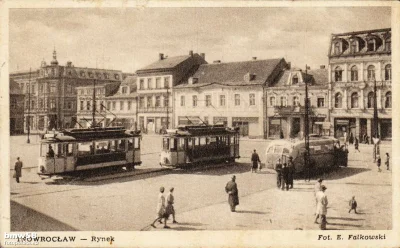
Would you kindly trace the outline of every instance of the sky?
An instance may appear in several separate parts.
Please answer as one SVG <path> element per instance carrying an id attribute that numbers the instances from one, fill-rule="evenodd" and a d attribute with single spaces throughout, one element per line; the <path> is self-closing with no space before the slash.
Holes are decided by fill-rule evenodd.
<path id="1" fill-rule="evenodd" d="M 212 63 L 215 59 L 223 62 L 244 61 L 249 60 L 253 57 L 260 59 L 284 58 L 294 66 L 302 68 L 307 64 L 314 68 L 328 64 L 328 53 L 331 34 L 390 27 L 391 12 L 389 7 L 369 7 L 269 8 L 198 8 L 116 8 L 40 9 L 11 9 L 9 14 L 10 64 L 10 72 L 38 68 L 43 58 L 48 64 L 52 59 L 53 48 L 57 51 L 58 64 L 65 65 L 68 60 L 76 66 L 122 70 L 131 73 L 158 60 L 158 54 L 163 53 L 169 57 L 189 54 L 190 49 L 197 53 L 205 53 L 207 62 Z"/>

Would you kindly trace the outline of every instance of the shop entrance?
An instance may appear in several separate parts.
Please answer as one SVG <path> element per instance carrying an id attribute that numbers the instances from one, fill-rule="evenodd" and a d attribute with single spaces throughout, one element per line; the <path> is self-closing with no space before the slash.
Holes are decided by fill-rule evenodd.
<path id="1" fill-rule="evenodd" d="M 292 118 L 291 128 L 290 137 L 293 138 L 298 137 L 301 130 L 300 127 L 301 127 L 300 122 L 300 118 Z"/>

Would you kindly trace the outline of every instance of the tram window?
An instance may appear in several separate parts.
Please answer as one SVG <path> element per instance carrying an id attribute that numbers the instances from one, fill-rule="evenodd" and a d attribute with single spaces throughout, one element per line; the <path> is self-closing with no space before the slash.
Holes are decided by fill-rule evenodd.
<path id="1" fill-rule="evenodd" d="M 188 149 L 194 148 L 193 147 L 193 141 L 194 139 L 189 138 L 187 139 L 188 141 Z"/>
<path id="2" fill-rule="evenodd" d="M 274 151 L 274 153 L 282 153 L 282 147 L 280 146 L 275 146 Z"/>
<path id="3" fill-rule="evenodd" d="M 56 157 L 60 157 L 64 155 L 63 152 L 63 145 L 61 144 L 57 144 L 59 145 L 55 146 L 55 154 L 58 156 Z"/>
<path id="4" fill-rule="evenodd" d="M 78 156 L 86 156 L 91 154 L 91 149 L 92 143 L 79 143 L 78 146 Z"/>
<path id="5" fill-rule="evenodd" d="M 176 151 L 177 139 L 173 138 L 171 138 L 170 141 L 170 151 Z"/>
<path id="6" fill-rule="evenodd" d="M 96 154 L 100 154 L 107 153 L 109 152 L 108 147 L 108 142 L 95 142 L 96 150 Z"/>
<path id="7" fill-rule="evenodd" d="M 169 138 L 164 138 L 163 141 L 163 149 L 165 150 L 169 150 Z"/>
<path id="8" fill-rule="evenodd" d="M 72 156 L 73 154 L 73 144 L 65 144 L 65 154 L 68 156 Z"/>
<path id="9" fill-rule="evenodd" d="M 140 142 L 141 142 L 140 138 L 134 138 L 135 142 L 135 147 L 134 145 L 135 149 L 139 149 L 140 147 Z"/>
<path id="10" fill-rule="evenodd" d="M 123 151 L 127 150 L 125 148 L 125 140 L 118 140 L 116 141 L 118 145 L 117 147 L 117 151 Z"/>
<path id="11" fill-rule="evenodd" d="M 132 140 L 128 140 L 128 151 L 132 151 L 134 148 L 134 144 L 135 138 L 132 138 Z"/>
<path id="12" fill-rule="evenodd" d="M 198 137 L 194 137 L 196 138 L 193 138 L 193 146 L 195 146 L 198 145 L 196 146 L 200 145 L 199 141 L 200 142 Z"/>
<path id="13" fill-rule="evenodd" d="M 184 150 L 185 146 L 185 139 L 183 138 L 179 138 L 178 141 L 178 150 L 180 151 Z"/>
<path id="14" fill-rule="evenodd" d="M 207 143 L 207 141 L 205 137 L 200 137 L 199 140 L 200 140 L 199 143 L 200 146 L 208 144 Z"/>
<path id="15" fill-rule="evenodd" d="M 217 137 L 211 137 L 207 138 L 208 140 L 208 142 L 206 143 L 211 144 L 216 144 L 217 142 Z"/>
<path id="16" fill-rule="evenodd" d="M 48 148 L 48 144 L 42 144 L 41 147 L 41 151 L 40 155 L 41 157 L 45 157 L 47 156 Z"/>

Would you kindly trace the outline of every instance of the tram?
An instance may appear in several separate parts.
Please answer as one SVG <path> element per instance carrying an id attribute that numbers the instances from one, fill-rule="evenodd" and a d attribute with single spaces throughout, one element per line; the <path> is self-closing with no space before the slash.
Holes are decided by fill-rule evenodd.
<path id="1" fill-rule="evenodd" d="M 44 135 L 40 142 L 38 173 L 41 176 L 49 176 L 71 174 L 74 172 L 99 168 L 117 166 L 132 169 L 137 165 L 141 165 L 140 150 L 140 144 L 141 136 L 140 131 L 128 131 L 122 127 L 107 127 L 105 128 L 97 127 L 85 129 L 69 129 L 58 132 L 54 131 Z"/>
<path id="2" fill-rule="evenodd" d="M 310 135 L 309 143 L 311 163 L 315 165 L 314 169 L 327 167 L 342 166 L 347 166 L 348 151 L 344 146 L 340 146 L 340 141 L 331 137 L 316 136 Z M 296 173 L 304 171 L 304 155 L 306 151 L 304 140 L 277 140 L 270 143 L 266 150 L 266 167 L 270 169 L 275 169 L 276 164 L 281 163 L 287 163 L 289 156 L 292 156 L 294 164 L 296 169 Z"/>
<path id="3" fill-rule="evenodd" d="M 162 150 L 160 158 L 160 165 L 167 167 L 187 167 L 193 165 L 226 162 L 234 162 L 236 158 L 240 158 L 239 153 L 239 130 L 236 128 L 228 128 L 223 125 L 188 125 L 184 126 L 178 126 L 177 129 L 171 129 L 167 130 L 167 134 L 162 137 Z"/>

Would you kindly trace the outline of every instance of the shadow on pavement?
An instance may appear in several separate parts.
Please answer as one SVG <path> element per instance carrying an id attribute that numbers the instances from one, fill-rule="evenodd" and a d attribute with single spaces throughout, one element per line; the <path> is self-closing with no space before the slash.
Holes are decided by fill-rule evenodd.
<path id="1" fill-rule="evenodd" d="M 355 221 L 366 220 L 364 219 L 348 218 L 345 217 L 328 217 L 328 219 L 337 220 L 353 221 Z"/>
<path id="2" fill-rule="evenodd" d="M 11 215 L 11 222 L 10 220 L 11 227 L 11 231 L 78 231 L 74 228 L 47 215 L 44 214 L 25 206 L 14 201 L 10 201 Z"/>
<path id="3" fill-rule="evenodd" d="M 332 223 L 330 221 L 328 225 L 335 226 L 345 226 L 352 227 L 356 227 L 358 228 L 363 226 L 361 225 L 348 224 L 342 223 Z M 329 218 L 328 219 L 329 221 Z"/>
<path id="4" fill-rule="evenodd" d="M 257 211 L 253 211 L 243 210 L 239 210 L 235 212 L 238 213 L 243 213 L 258 214 L 267 214 L 267 212 Z"/>
<path id="5" fill-rule="evenodd" d="M 249 163 L 236 163 L 232 164 L 221 165 L 209 166 L 198 166 L 191 168 L 176 170 L 171 171 L 171 173 L 178 174 L 209 175 L 212 176 L 220 176 L 230 174 L 238 174 L 245 173 L 249 172 L 251 167 Z"/>

